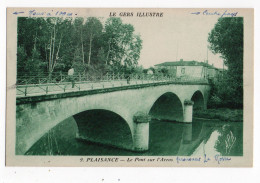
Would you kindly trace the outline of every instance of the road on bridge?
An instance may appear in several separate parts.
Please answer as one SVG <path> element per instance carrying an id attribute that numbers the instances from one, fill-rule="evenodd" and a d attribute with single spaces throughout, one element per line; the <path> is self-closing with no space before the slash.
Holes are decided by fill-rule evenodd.
<path id="1" fill-rule="evenodd" d="M 95 82 L 86 81 L 82 82 L 75 82 L 75 85 L 73 89 L 72 86 L 72 82 L 54 83 L 38 84 L 22 85 L 18 85 L 16 88 L 16 96 L 18 97 L 31 96 L 36 96 L 50 94 L 54 94 L 79 91 L 84 91 L 96 89 L 111 88 L 125 86 L 138 85 L 142 84 L 155 83 L 162 82 L 166 82 L 170 81 L 166 79 L 162 80 L 131 80 L 128 84 L 126 79 L 124 80 L 114 80 Z"/>

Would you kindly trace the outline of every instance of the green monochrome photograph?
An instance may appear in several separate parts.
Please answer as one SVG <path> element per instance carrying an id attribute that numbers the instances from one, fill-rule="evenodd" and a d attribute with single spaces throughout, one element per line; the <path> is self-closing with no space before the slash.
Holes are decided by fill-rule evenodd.
<path id="1" fill-rule="evenodd" d="M 8 166 L 154 166 L 222 166 L 226 167 L 243 166 L 252 166 L 253 154 L 253 15 L 253 9 L 127 9 L 111 8 L 107 9 L 67 8 L 7 8 L 7 103 L 6 160 Z"/>

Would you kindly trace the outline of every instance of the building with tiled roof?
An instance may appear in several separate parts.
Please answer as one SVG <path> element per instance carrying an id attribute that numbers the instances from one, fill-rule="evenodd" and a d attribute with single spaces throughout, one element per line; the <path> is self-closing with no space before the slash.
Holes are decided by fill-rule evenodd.
<path id="1" fill-rule="evenodd" d="M 169 72 L 172 75 L 178 77 L 185 77 L 204 78 L 213 78 L 217 77 L 218 73 L 218 69 L 213 66 L 214 65 L 209 65 L 208 63 L 195 61 L 183 61 L 183 59 L 180 59 L 180 61 L 170 62 L 166 62 L 159 64 L 155 65 L 155 69 L 159 69 L 166 68 Z"/>

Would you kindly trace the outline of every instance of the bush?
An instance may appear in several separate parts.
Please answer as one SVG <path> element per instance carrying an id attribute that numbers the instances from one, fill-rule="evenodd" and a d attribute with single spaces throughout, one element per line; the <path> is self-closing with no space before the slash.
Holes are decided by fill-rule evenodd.
<path id="1" fill-rule="evenodd" d="M 211 88 L 210 95 L 208 103 L 208 108 L 218 108 L 222 107 L 235 108 L 243 108 L 243 86 L 241 90 L 241 86 L 242 84 L 233 79 L 233 77 L 226 73 L 225 73 L 223 77 L 216 81 L 211 83 Z"/>
<path id="2" fill-rule="evenodd" d="M 210 119 L 218 119 L 222 121 L 237 122 L 242 122 L 243 120 L 243 110 L 241 109 L 234 109 L 224 108 L 220 108 L 218 109 L 212 109 L 204 110 L 194 111 L 194 117 Z"/>

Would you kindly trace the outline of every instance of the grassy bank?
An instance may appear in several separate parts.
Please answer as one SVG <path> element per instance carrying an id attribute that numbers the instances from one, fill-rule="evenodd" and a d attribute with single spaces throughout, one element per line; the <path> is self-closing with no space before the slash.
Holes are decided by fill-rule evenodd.
<path id="1" fill-rule="evenodd" d="M 217 109 L 198 110 L 195 110 L 193 116 L 193 117 L 211 119 L 218 119 L 222 121 L 235 122 L 243 122 L 243 109 L 237 109 L 221 108 L 219 108 Z"/>

